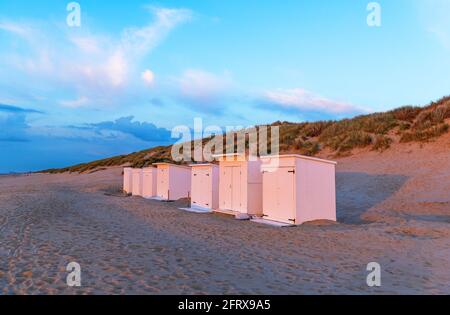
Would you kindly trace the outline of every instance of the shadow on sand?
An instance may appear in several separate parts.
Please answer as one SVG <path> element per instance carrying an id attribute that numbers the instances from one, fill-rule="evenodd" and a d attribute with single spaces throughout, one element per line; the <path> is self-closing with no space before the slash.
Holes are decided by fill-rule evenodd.
<path id="1" fill-rule="evenodd" d="M 339 172 L 336 174 L 337 200 L 337 216 L 338 222 L 349 224 L 361 224 L 368 223 L 361 219 L 362 215 L 371 208 L 387 199 L 400 189 L 409 177 L 398 175 L 373 175 L 365 173 L 347 172 Z"/>

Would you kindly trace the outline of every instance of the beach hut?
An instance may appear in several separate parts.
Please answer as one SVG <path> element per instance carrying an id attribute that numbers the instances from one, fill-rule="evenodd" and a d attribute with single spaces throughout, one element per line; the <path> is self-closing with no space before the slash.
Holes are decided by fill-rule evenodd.
<path id="1" fill-rule="evenodd" d="M 320 220 L 329 220 L 336 221 L 336 201 L 335 172 L 336 162 L 298 155 L 284 155 L 280 156 L 272 156 L 262 157 L 263 195 L 263 215 L 264 219 L 291 224 L 298 225 L 309 221 Z"/>
<path id="2" fill-rule="evenodd" d="M 133 168 L 132 171 L 132 195 L 135 196 L 142 196 L 142 185 L 143 173 L 142 169 L 138 168 Z"/>
<path id="3" fill-rule="evenodd" d="M 154 167 L 146 167 L 148 168 L 143 168 L 142 173 L 142 196 L 145 198 L 153 198 L 157 196 L 157 188 L 156 190 L 157 182 L 157 169 Z"/>
<path id="4" fill-rule="evenodd" d="M 196 208 L 207 210 L 213 210 L 218 208 L 219 204 L 219 166 L 212 164 L 191 164 L 191 208 L 195 209 Z"/>
<path id="5" fill-rule="evenodd" d="M 131 193 L 132 193 L 132 168 L 128 167 L 125 167 L 123 170 L 123 191 L 128 194 Z"/>
<path id="6" fill-rule="evenodd" d="M 191 171 L 190 167 L 178 165 L 167 163 L 154 163 L 153 165 L 157 167 L 157 197 L 162 200 L 177 200 L 183 198 L 190 198 L 191 182 Z"/>
<path id="7" fill-rule="evenodd" d="M 219 161 L 219 212 L 234 214 L 240 217 L 262 215 L 262 175 L 260 170 L 261 162 L 259 159 L 248 158 L 245 154 L 226 154 L 213 156 Z"/>

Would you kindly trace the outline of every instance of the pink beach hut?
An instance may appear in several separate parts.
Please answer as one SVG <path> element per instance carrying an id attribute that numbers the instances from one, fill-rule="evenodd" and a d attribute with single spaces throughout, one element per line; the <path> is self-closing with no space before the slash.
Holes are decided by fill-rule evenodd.
<path id="1" fill-rule="evenodd" d="M 268 220 L 290 224 L 299 225 L 309 221 L 320 220 L 327 220 L 336 221 L 336 203 L 335 172 L 336 162 L 329 161 L 300 155 L 283 155 L 281 156 L 269 156 L 260 158 L 263 163 L 261 168 L 263 175 L 263 217 Z"/>
<path id="2" fill-rule="evenodd" d="M 212 164 L 191 164 L 191 209 L 210 210 L 218 209 L 219 203 L 219 166 Z"/>
<path id="3" fill-rule="evenodd" d="M 138 168 L 133 168 L 132 171 L 132 195 L 135 196 L 142 196 L 142 187 L 143 177 L 143 173 L 142 169 Z"/>
<path id="4" fill-rule="evenodd" d="M 157 188 L 156 190 L 157 182 L 157 169 L 154 167 L 146 167 L 148 168 L 143 168 L 142 173 L 143 173 L 142 178 L 142 196 L 145 198 L 153 198 L 157 196 Z"/>
<path id="5" fill-rule="evenodd" d="M 128 194 L 131 193 L 132 193 L 132 168 L 128 167 L 125 167 L 123 170 L 123 191 Z"/>
<path id="6" fill-rule="evenodd" d="M 213 156 L 219 161 L 219 207 L 217 211 L 230 214 L 234 214 L 238 217 L 255 216 L 262 215 L 262 175 L 260 170 L 261 162 L 259 159 L 254 160 L 250 159 L 244 154 L 226 154 Z"/>
<path id="7" fill-rule="evenodd" d="M 177 200 L 183 198 L 189 198 L 191 189 L 191 171 L 190 167 L 178 165 L 167 163 L 153 163 L 157 168 L 157 198 L 163 200 Z"/>

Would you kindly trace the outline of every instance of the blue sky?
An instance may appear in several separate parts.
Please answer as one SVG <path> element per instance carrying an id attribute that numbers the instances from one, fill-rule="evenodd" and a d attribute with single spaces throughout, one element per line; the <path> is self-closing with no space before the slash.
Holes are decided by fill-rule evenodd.
<path id="1" fill-rule="evenodd" d="M 69 27 L 66 22 L 68 1 L 54 0 L 29 1 L 21 0 L 12 1 L 0 0 L 0 172 L 37 170 L 52 167 L 58 167 L 171 143 L 170 130 L 177 125 L 192 125 L 195 117 L 202 117 L 204 125 L 245 126 L 272 122 L 278 120 L 298 121 L 341 118 L 374 111 L 382 111 L 405 105 L 424 105 L 449 93 L 450 74 L 450 2 L 445 0 L 412 0 L 378 1 L 381 6 L 381 27 L 369 27 L 366 21 L 368 0 L 307 0 L 273 1 L 242 0 L 122 1 L 80 0 L 81 14 L 81 27 Z"/>

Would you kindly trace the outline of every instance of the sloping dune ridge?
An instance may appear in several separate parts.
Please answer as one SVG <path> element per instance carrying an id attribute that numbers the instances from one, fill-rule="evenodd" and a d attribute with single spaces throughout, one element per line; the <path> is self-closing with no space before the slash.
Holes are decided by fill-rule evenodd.
<path id="1" fill-rule="evenodd" d="M 350 156 L 338 159 L 337 188 L 338 223 L 312 222 L 299 227 L 281 229 L 244 221 L 237 221 L 230 217 L 216 214 L 201 215 L 179 211 L 178 207 L 186 205 L 187 201 L 181 200 L 175 203 L 164 203 L 132 197 L 123 198 L 106 195 L 121 189 L 121 167 L 112 167 L 90 174 L 40 174 L 0 177 L 0 291 L 4 294 L 232 294 L 450 294 L 450 288 L 450 153 L 450 134 L 445 134 L 433 142 L 397 144 L 382 152 L 361 149 Z M 70 289 L 66 284 L 66 265 L 72 261 L 78 262 L 82 269 L 82 287 Z M 382 266 L 381 287 L 368 287 L 366 283 L 366 265 L 373 260 Z"/>

